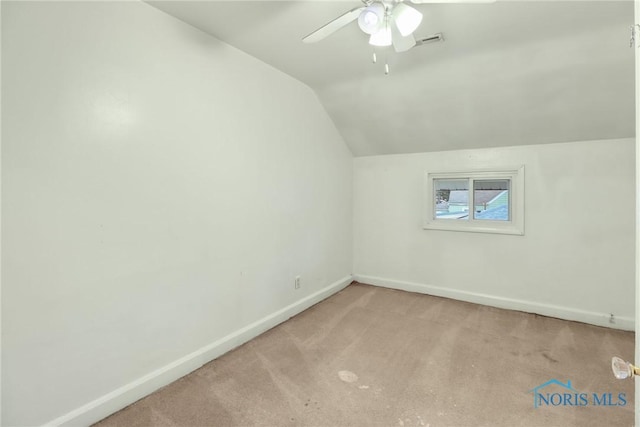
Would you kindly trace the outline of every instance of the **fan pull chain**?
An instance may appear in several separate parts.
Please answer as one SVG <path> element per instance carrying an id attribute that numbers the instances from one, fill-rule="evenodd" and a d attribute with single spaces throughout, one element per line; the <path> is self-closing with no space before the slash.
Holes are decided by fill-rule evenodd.
<path id="1" fill-rule="evenodd" d="M 384 58 L 385 62 L 384 68 L 385 70 L 385 75 L 388 75 L 390 72 L 389 64 L 388 63 L 388 58 L 386 54 Z M 372 52 L 372 61 L 375 65 L 377 62 L 377 54 L 375 48 L 374 48 Z"/>

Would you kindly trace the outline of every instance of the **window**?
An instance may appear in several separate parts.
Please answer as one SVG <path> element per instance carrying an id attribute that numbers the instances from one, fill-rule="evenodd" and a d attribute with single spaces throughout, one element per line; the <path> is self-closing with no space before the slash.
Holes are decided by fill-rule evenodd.
<path id="1" fill-rule="evenodd" d="M 524 235 L 524 165 L 517 168 L 502 170 L 490 170 L 459 172 L 449 172 L 427 173 L 426 178 L 425 229 L 512 234 Z"/>

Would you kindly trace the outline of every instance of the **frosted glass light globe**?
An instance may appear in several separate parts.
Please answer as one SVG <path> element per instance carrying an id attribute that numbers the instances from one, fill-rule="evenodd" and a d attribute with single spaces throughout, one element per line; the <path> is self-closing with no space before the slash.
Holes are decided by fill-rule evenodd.
<path id="1" fill-rule="evenodd" d="M 393 10 L 393 18 L 401 34 L 406 37 L 414 32 L 418 27 L 422 21 L 423 15 L 417 10 L 403 3 L 398 3 Z"/>
<path id="2" fill-rule="evenodd" d="M 384 23 L 385 13 L 385 8 L 383 4 L 379 3 L 373 3 L 360 13 L 358 20 L 358 24 L 362 31 L 368 34 L 372 35 L 378 32 L 382 27 Z"/>
<path id="3" fill-rule="evenodd" d="M 383 26 L 379 31 L 371 35 L 369 42 L 369 44 L 374 46 L 383 47 L 390 46 L 392 43 L 392 35 L 391 30 L 389 26 Z"/>

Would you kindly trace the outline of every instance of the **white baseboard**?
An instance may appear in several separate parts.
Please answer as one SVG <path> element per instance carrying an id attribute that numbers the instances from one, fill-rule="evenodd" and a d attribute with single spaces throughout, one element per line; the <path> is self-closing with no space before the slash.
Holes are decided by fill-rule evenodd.
<path id="1" fill-rule="evenodd" d="M 539 303 L 472 292 L 398 280 L 355 274 L 353 280 L 365 284 L 443 297 L 500 308 L 533 313 L 568 320 L 581 322 L 599 326 L 631 331 L 635 330 L 635 318 L 626 316 L 615 316 L 615 323 L 610 323 L 610 313 L 593 312 L 566 307 Z"/>
<path id="2" fill-rule="evenodd" d="M 144 397 L 164 386 L 186 375 L 212 360 L 237 347 L 343 289 L 353 281 L 352 276 L 349 275 L 314 293 L 286 307 L 191 353 L 175 361 L 70 412 L 45 424 L 47 426 L 86 426 L 94 423 Z"/>

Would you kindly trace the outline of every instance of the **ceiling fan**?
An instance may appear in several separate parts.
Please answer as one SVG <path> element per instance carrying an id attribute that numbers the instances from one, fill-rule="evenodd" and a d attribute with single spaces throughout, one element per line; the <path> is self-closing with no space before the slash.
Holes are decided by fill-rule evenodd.
<path id="1" fill-rule="evenodd" d="M 413 35 L 414 31 L 418 28 L 422 20 L 422 13 L 400 0 L 361 0 L 365 5 L 354 8 L 326 24 L 302 39 L 306 43 L 311 43 L 319 41 L 354 21 L 358 19 L 358 24 L 361 30 L 370 36 L 369 43 L 374 46 L 384 47 L 393 45 L 396 52 L 405 52 L 416 45 L 416 41 Z M 408 0 L 414 4 L 437 3 L 491 3 L 496 0 Z"/>

